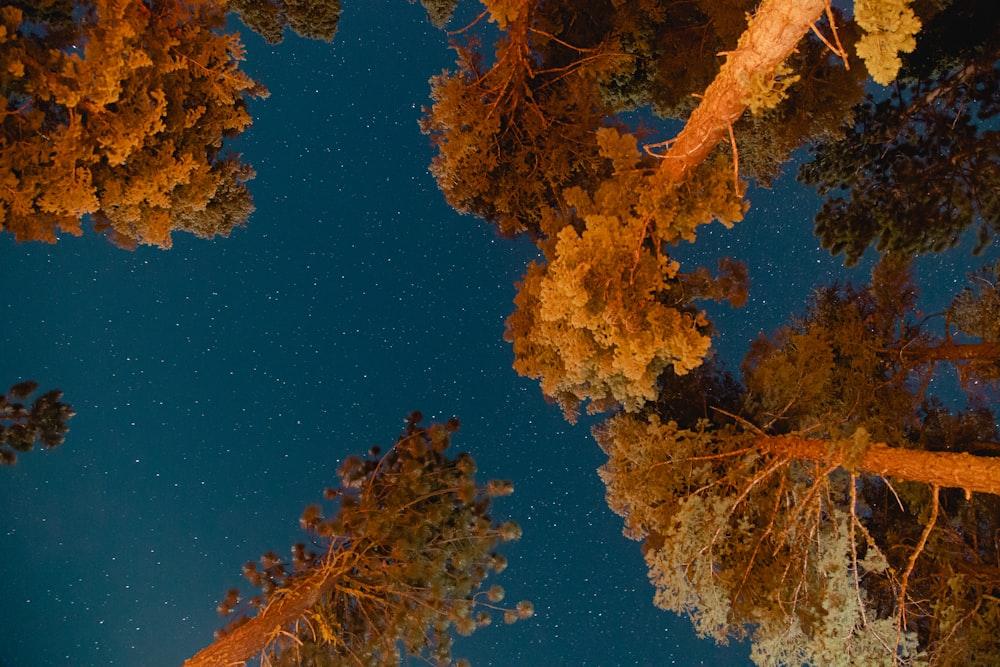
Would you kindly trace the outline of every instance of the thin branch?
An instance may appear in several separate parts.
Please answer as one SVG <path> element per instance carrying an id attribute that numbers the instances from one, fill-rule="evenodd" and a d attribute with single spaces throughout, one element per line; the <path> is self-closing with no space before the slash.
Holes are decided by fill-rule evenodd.
<path id="1" fill-rule="evenodd" d="M 918 543 L 910 557 L 907 568 L 902 577 L 900 593 L 898 597 L 899 613 L 897 620 L 897 629 L 894 656 L 894 661 L 897 660 L 897 654 L 902 632 L 906 625 L 906 594 L 910 576 L 915 566 L 916 561 L 924 549 L 930 533 L 933 529 L 937 519 L 939 510 L 939 487 L 936 483 L 933 487 L 933 494 L 931 515 Z"/>

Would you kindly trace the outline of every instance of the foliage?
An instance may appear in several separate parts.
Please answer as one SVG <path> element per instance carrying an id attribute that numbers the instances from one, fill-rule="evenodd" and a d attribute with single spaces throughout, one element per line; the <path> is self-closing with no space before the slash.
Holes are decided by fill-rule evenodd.
<path id="1" fill-rule="evenodd" d="M 990 127 L 1000 108 L 1000 72 L 995 66 L 1000 47 L 995 31 L 984 31 L 976 26 L 997 24 L 997 3 L 979 3 L 974 11 L 958 12 L 973 3 L 955 2 L 954 7 L 934 17 L 913 54 L 911 72 L 895 84 L 891 96 L 870 96 L 855 109 L 853 122 L 837 136 L 813 148 L 813 160 L 800 168 L 799 179 L 828 197 L 815 220 L 816 235 L 833 254 L 844 253 L 847 265 L 854 265 L 871 243 L 881 252 L 905 255 L 940 251 L 956 245 L 965 229 L 978 222 L 979 250 L 986 245 L 1000 218 L 1000 174 L 997 157 L 1000 150 L 1000 133 Z M 977 44 L 969 45 L 969 36 L 979 39 Z"/>
<path id="2" fill-rule="evenodd" d="M 574 421 L 580 403 L 589 399 L 591 412 L 619 405 L 634 411 L 657 396 L 656 380 L 667 367 L 681 375 L 700 365 L 709 347 L 708 320 L 689 304 L 696 297 L 732 298 L 738 302 L 746 292 L 746 270 L 727 262 L 718 281 L 703 273 L 688 277 L 679 273 L 679 265 L 664 252 L 665 245 L 694 239 L 696 226 L 718 219 L 728 226 L 742 216 L 742 202 L 734 186 L 728 164 L 723 159 L 704 166 L 692 181 L 676 186 L 655 170 L 642 170 L 634 136 L 606 129 L 597 132 L 603 155 L 613 163 L 616 175 L 602 182 L 593 195 L 576 188 L 564 193 L 576 216 L 584 222 L 583 232 L 568 224 L 544 247 L 548 263 L 531 263 L 515 297 L 516 311 L 507 321 L 506 339 L 514 344 L 515 369 L 523 375 L 540 379 L 544 394 L 560 403 L 568 420 Z"/>
<path id="3" fill-rule="evenodd" d="M 237 36 L 216 32 L 225 24 L 222 6 L 215 0 L 129 2 L 122 0 L 92 0 L 75 7 L 55 2 L 51 13 L 31 15 L 12 5 L 0 8 L 0 88 L 4 95 L 0 130 L 0 226 L 20 240 L 56 241 L 58 232 L 81 235 L 81 220 L 87 215 L 118 244 L 129 248 L 140 242 L 170 248 L 172 231 L 189 231 L 201 237 L 229 234 L 234 227 L 245 223 L 253 208 L 245 183 L 254 174 L 250 167 L 222 151 L 224 139 L 237 135 L 251 123 L 246 100 L 267 92 L 238 68 L 244 49 Z"/>
<path id="4" fill-rule="evenodd" d="M 865 62 L 866 67 L 874 80 L 883 85 L 888 85 L 895 77 L 901 65 L 901 61 L 898 54 L 912 52 L 916 44 L 915 36 L 921 28 L 921 24 L 910 7 L 911 0 L 855 0 L 854 7 L 855 20 L 864 32 L 856 47 L 857 53 Z"/>
<path id="5" fill-rule="evenodd" d="M 865 75 L 864 68 L 855 66 L 848 69 L 842 63 L 831 58 L 829 47 L 811 34 L 800 43 L 795 53 L 791 54 L 785 63 L 799 77 L 795 84 L 782 89 L 784 97 L 778 104 L 755 115 L 750 108 L 732 127 L 739 153 L 739 170 L 741 177 L 752 180 L 767 188 L 780 173 L 782 165 L 796 149 L 806 144 L 839 135 L 843 123 L 852 116 L 852 108 L 863 99 Z M 848 45 L 855 41 L 855 24 L 838 19 L 835 33 Z"/>
<path id="6" fill-rule="evenodd" d="M 980 403 L 955 413 L 927 394 L 927 379 L 934 367 L 933 355 L 906 355 L 906 349 L 944 349 L 914 317 L 917 293 L 904 266 L 882 264 L 866 290 L 846 286 L 820 290 L 805 313 L 776 335 L 754 343 L 743 365 L 745 390 L 734 408 L 730 378 L 710 367 L 688 386 L 672 390 L 637 414 L 618 414 L 593 430 L 609 460 L 600 470 L 611 509 L 625 518 L 625 535 L 643 542 L 657 605 L 689 617 L 699 633 L 722 642 L 749 637 L 757 664 L 988 664 L 1000 648 L 996 635 L 984 629 L 1000 621 L 998 555 L 994 534 L 1000 527 L 1000 497 L 945 489 L 921 482 L 921 470 L 865 469 L 868 444 L 883 439 L 898 448 L 972 452 L 981 457 L 1000 452 L 994 415 Z M 827 450 L 805 460 L 780 434 L 826 439 Z M 699 418 L 690 411 L 691 393 L 712 397 Z"/>
<path id="7" fill-rule="evenodd" d="M 970 285 L 964 288 L 954 299 L 949 309 L 949 319 L 963 334 L 993 342 L 1000 342 L 1000 261 L 990 267 L 985 267 L 969 276 Z"/>
<path id="8" fill-rule="evenodd" d="M 594 130 L 606 124 L 607 111 L 593 90 L 597 80 L 621 65 L 623 56 L 615 50 L 615 44 L 597 35 L 582 36 L 584 44 L 571 43 L 569 34 L 557 38 L 545 29 L 566 10 L 562 3 L 492 3 L 488 8 L 502 13 L 489 15 L 501 30 L 493 64 L 487 66 L 474 41 L 454 48 L 458 54 L 457 69 L 431 78 L 432 107 L 425 108 L 421 126 L 438 151 L 430 167 L 449 204 L 461 213 L 472 213 L 497 226 L 502 235 L 511 236 L 525 232 L 536 238 L 542 235 L 541 225 L 546 209 L 564 207 L 563 190 L 575 186 L 584 186 L 607 175 L 607 165 L 598 155 L 599 148 L 594 139 Z"/>
<path id="9" fill-rule="evenodd" d="M 505 594 L 499 585 L 482 590 L 489 571 L 502 572 L 507 560 L 494 550 L 502 542 L 519 538 L 521 529 L 512 522 L 498 524 L 488 515 L 492 497 L 512 493 L 511 482 L 492 481 L 480 486 L 475 479 L 476 465 L 468 453 L 450 457 L 445 453 L 459 421 L 422 427 L 420 413 L 412 414 L 399 440 L 383 455 L 374 447 L 367 457 L 348 456 L 339 470 L 340 487 L 326 490 L 326 499 L 338 501 L 337 511 L 327 518 L 318 504 L 307 507 L 300 518 L 314 551 L 305 542 L 295 545 L 289 562 L 270 552 L 244 566 L 244 574 L 261 593 L 248 601 L 266 617 L 268 608 L 289 596 L 302 595 L 303 581 L 312 586 L 307 609 L 272 640 L 265 654 L 272 665 L 396 665 L 404 654 L 435 664 L 450 664 L 453 628 L 464 636 L 491 622 L 491 612 L 501 612 L 508 623 L 533 615 L 531 602 L 521 602 L 509 610 L 499 606 Z M 240 600 L 234 588 L 219 607 L 227 615 Z M 249 620 L 242 615 L 227 631 L 235 633 Z"/>
<path id="10" fill-rule="evenodd" d="M 0 395 L 0 465 L 11 465 L 16 462 L 17 453 L 31 451 L 37 442 L 47 449 L 61 445 L 69 429 L 66 422 L 75 415 L 70 404 L 61 402 L 62 392 L 56 388 L 36 397 L 29 407 L 22 402 L 30 397 L 38 388 L 38 383 L 34 381 L 25 381 L 13 385 L 5 395 Z"/>
<path id="11" fill-rule="evenodd" d="M 227 0 L 226 10 L 236 14 L 243 23 L 271 44 L 277 44 L 283 41 L 286 28 L 300 36 L 330 42 L 336 35 L 342 10 L 340 0 Z"/>
<path id="12" fill-rule="evenodd" d="M 458 0 L 420 0 L 420 3 L 424 8 L 432 25 L 442 30 L 450 20 L 458 3 Z M 412 4 L 417 0 L 408 0 Z"/>
<path id="13" fill-rule="evenodd" d="M 644 2 L 613 3 L 619 6 L 614 18 L 614 31 L 623 51 L 632 57 L 623 63 L 623 68 L 601 81 L 601 95 L 615 110 L 626 111 L 649 106 L 656 115 L 665 118 L 683 118 L 697 105 L 697 96 L 711 83 L 723 61 L 723 54 L 734 48 L 739 37 L 746 28 L 748 14 L 760 3 L 752 1 L 720 1 L 678 2 L 651 0 Z"/>
<path id="14" fill-rule="evenodd" d="M 947 312 L 949 322 L 955 326 L 958 334 L 978 339 L 989 343 L 1000 344 L 1000 261 L 969 275 L 969 284 L 954 298 Z M 961 376 L 966 386 L 982 385 L 995 386 L 1000 379 L 1000 363 L 995 359 L 969 359 L 961 369 Z"/>

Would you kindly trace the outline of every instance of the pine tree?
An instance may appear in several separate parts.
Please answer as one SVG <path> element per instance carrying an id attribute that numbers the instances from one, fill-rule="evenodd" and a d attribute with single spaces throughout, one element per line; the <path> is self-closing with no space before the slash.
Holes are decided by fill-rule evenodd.
<path id="1" fill-rule="evenodd" d="M 871 94 L 855 109 L 852 121 L 829 139 L 812 148 L 813 159 L 800 168 L 799 179 L 827 197 L 815 218 L 815 229 L 824 247 L 834 254 L 843 253 L 848 266 L 855 264 L 870 245 L 880 252 L 907 255 L 941 251 L 958 244 L 964 230 L 976 226 L 979 240 L 977 252 L 989 242 L 1000 218 L 1000 166 L 1000 132 L 991 129 L 1000 107 L 1000 77 L 995 66 L 1000 50 L 1000 39 L 995 28 L 1000 18 L 1000 9 L 994 1 L 956 0 L 942 12 L 929 15 L 915 52 L 906 58 L 902 75 L 888 94 Z"/>
<path id="2" fill-rule="evenodd" d="M 988 537 L 1000 528 L 1000 444 L 993 414 L 975 399 L 961 411 L 948 410 L 928 392 L 929 379 L 957 355 L 909 350 L 945 351 L 950 342 L 928 330 L 928 320 L 914 316 L 918 295 L 903 266 L 881 265 L 868 288 L 836 287 L 819 291 L 807 312 L 772 337 L 758 340 L 743 362 L 743 397 L 734 403 L 726 376 L 707 369 L 638 414 L 617 414 L 594 431 L 609 460 L 601 469 L 611 509 L 625 517 L 626 535 L 642 541 L 657 605 L 688 616 L 699 633 L 721 642 L 749 636 L 757 664 L 943 664 L 988 664 L 999 648 L 993 627 L 1000 619 L 997 543 Z M 673 419 L 675 397 L 696 394 L 718 397 L 698 418 L 681 405 L 682 422 Z"/>
<path id="3" fill-rule="evenodd" d="M 494 480 L 480 486 L 475 480 L 476 464 L 468 454 L 446 455 L 452 434 L 458 427 L 458 419 L 422 428 L 420 413 L 412 414 L 399 440 L 384 454 L 374 447 L 367 457 L 348 456 L 339 470 L 340 487 L 327 489 L 325 497 L 338 503 L 336 513 L 326 518 L 320 505 L 309 505 L 299 520 L 316 552 L 304 542 L 294 546 L 290 562 L 271 552 L 243 566 L 244 575 L 260 592 L 242 604 L 238 589 L 229 591 L 218 610 L 226 616 L 242 605 L 242 612 L 212 644 L 185 663 L 186 667 L 212 667 L 241 663 L 261 653 L 274 665 L 397 665 L 403 656 L 413 656 L 432 664 L 451 664 L 452 629 L 466 635 L 491 622 L 491 613 L 501 613 L 508 624 L 533 615 L 532 603 L 523 600 L 511 609 L 500 606 L 505 591 L 498 585 L 482 590 L 489 572 L 502 572 L 508 561 L 495 550 L 500 543 L 520 538 L 520 528 L 513 522 L 498 524 L 488 514 L 492 498 L 513 492 L 510 482 Z M 256 616 L 245 614 L 255 608 Z"/>
<path id="4" fill-rule="evenodd" d="M 129 2 L 125 0 L 91 0 L 76 8 L 56 4 L 62 11 L 36 16 L 11 5 L 0 8 L 0 86 L 4 95 L 0 132 L 0 226 L 19 240 L 56 241 L 58 232 L 80 235 L 82 219 L 89 214 L 98 230 L 107 232 L 110 240 L 128 248 L 140 243 L 170 247 L 172 231 L 188 231 L 204 237 L 229 234 L 234 227 L 244 224 L 253 208 L 245 183 L 254 172 L 236 156 L 223 153 L 223 141 L 240 133 L 251 123 L 246 101 L 267 92 L 238 68 L 244 54 L 238 35 L 217 32 L 224 26 L 224 7 L 216 0 Z"/>

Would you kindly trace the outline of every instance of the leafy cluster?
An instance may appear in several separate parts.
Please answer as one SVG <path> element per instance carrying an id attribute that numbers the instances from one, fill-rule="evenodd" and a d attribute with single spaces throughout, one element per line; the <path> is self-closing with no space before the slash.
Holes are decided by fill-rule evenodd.
<path id="1" fill-rule="evenodd" d="M 336 35 L 342 10 L 340 0 L 228 0 L 226 10 L 237 15 L 244 24 L 263 37 L 268 43 L 277 44 L 283 42 L 285 29 L 289 29 L 300 36 L 330 42 Z"/>
<path id="2" fill-rule="evenodd" d="M 911 0 L 855 0 L 854 6 L 855 20 L 864 32 L 856 47 L 858 56 L 864 60 L 866 67 L 874 80 L 883 85 L 888 85 L 896 76 L 902 63 L 898 54 L 912 52 L 916 45 L 915 35 L 921 30 L 921 23 L 910 7 Z"/>
<path id="3" fill-rule="evenodd" d="M 813 160 L 800 168 L 799 179 L 828 197 L 815 219 L 815 229 L 824 247 L 836 254 L 843 253 L 848 266 L 856 263 L 870 244 L 883 253 L 913 254 L 942 251 L 957 244 L 964 230 L 978 223 L 979 250 L 987 244 L 1000 219 L 1000 133 L 991 127 L 1000 109 L 1000 72 L 995 65 L 1000 49 L 996 31 L 984 33 L 976 24 L 995 24 L 998 17 L 994 5 L 991 16 L 957 13 L 967 2 L 954 2 L 954 10 L 936 16 L 930 27 L 943 26 L 921 37 L 910 67 L 889 96 L 870 96 L 855 108 L 853 121 L 836 136 L 812 148 Z M 978 39 L 976 45 L 966 42 L 970 35 Z M 968 49 L 968 59 L 958 56 Z"/>
<path id="4" fill-rule="evenodd" d="M 228 235 L 235 226 L 244 224 L 254 208 L 244 183 L 254 175 L 250 167 L 222 151 L 224 139 L 235 136 L 251 123 L 246 100 L 267 92 L 238 68 L 244 52 L 238 36 L 218 33 L 225 23 L 224 8 L 217 0 L 130 2 L 123 0 L 92 0 L 82 3 L 49 3 L 35 11 L 8 5 L 0 9 L 0 90 L 3 94 L 0 127 L 0 227 L 18 239 L 55 242 L 58 232 L 80 235 L 83 216 L 91 216 L 97 229 L 109 231 L 110 240 L 129 248 L 140 242 L 169 248 L 173 231 L 186 231 L 201 237 Z"/>
<path id="5" fill-rule="evenodd" d="M 725 159 L 704 165 L 693 180 L 679 185 L 663 177 L 660 171 L 641 168 L 635 137 L 604 128 L 597 133 L 602 155 L 614 165 L 615 175 L 601 182 L 592 195 L 576 187 L 564 193 L 576 217 L 584 222 L 582 232 L 567 224 L 543 248 L 548 262 L 531 264 L 519 286 L 515 312 L 508 318 L 506 337 L 514 345 L 516 371 L 541 380 L 542 391 L 561 405 L 567 418 L 574 421 L 580 403 L 589 399 L 591 412 L 621 405 L 631 411 L 656 398 L 658 378 L 667 367 L 682 375 L 699 365 L 710 347 L 709 321 L 689 303 L 695 296 L 738 299 L 746 290 L 745 274 L 737 269 L 727 291 L 707 275 L 681 276 L 678 263 L 667 256 L 664 246 L 694 239 L 696 226 L 718 219 L 728 226 L 742 217 L 742 203 Z"/>
<path id="6" fill-rule="evenodd" d="M 310 588 L 308 608 L 265 651 L 272 665 L 396 665 L 403 655 L 416 656 L 433 664 L 450 664 L 453 629 L 464 635 L 492 622 L 491 612 L 499 612 L 507 623 L 533 615 L 531 602 L 522 602 L 509 610 L 499 606 L 505 594 L 499 585 L 483 591 L 483 583 L 490 572 L 502 572 L 507 560 L 495 551 L 500 543 L 519 538 L 521 529 L 512 522 L 499 524 L 489 517 L 491 498 L 512 493 L 511 482 L 492 481 L 480 486 L 475 479 L 476 464 L 468 453 L 450 457 L 445 453 L 459 421 L 420 427 L 420 413 L 413 414 L 398 441 L 383 455 L 374 447 L 368 457 L 348 457 L 339 469 L 340 487 L 327 489 L 326 498 L 337 502 L 336 512 L 326 517 L 320 505 L 308 506 L 300 519 L 309 536 L 309 545 L 297 544 L 288 563 L 271 552 L 244 567 L 244 574 L 261 592 L 248 602 L 266 615 L 268 608 L 289 595 L 303 595 L 303 587 Z M 232 590 L 219 609 L 227 614 L 238 604 L 238 591 Z M 247 617 L 242 615 L 228 630 L 235 633 Z"/>
<path id="7" fill-rule="evenodd" d="M 600 34 L 578 35 L 580 42 L 565 34 L 558 37 L 549 31 L 551 23 L 563 20 L 564 3 L 490 3 L 490 17 L 502 30 L 493 64 L 487 65 L 475 42 L 455 48 L 458 54 L 457 69 L 431 78 L 431 104 L 420 124 L 438 150 L 430 168 L 448 203 L 460 213 L 472 213 L 495 225 L 506 237 L 525 232 L 536 238 L 542 235 L 542 219 L 546 208 L 562 208 L 564 189 L 574 186 L 584 186 L 608 174 L 608 164 L 599 158 L 593 132 L 606 124 L 608 110 L 595 93 L 596 81 L 622 65 L 623 55 Z"/>
<path id="8" fill-rule="evenodd" d="M 62 392 L 57 389 L 51 390 L 39 396 L 28 406 L 21 402 L 29 398 L 38 389 L 38 383 L 34 381 L 25 381 L 13 385 L 5 395 L 0 395 L 0 465 L 11 465 L 16 462 L 17 453 L 31 451 L 36 443 L 48 449 L 61 445 L 68 430 L 67 421 L 75 415 L 70 404 L 61 402 Z"/>
<path id="9" fill-rule="evenodd" d="M 820 290 L 808 310 L 777 335 L 755 343 L 743 364 L 744 391 L 734 405 L 730 377 L 706 368 L 638 414 L 618 414 L 595 429 L 595 436 L 610 459 L 601 469 L 610 507 L 625 518 L 625 535 L 642 541 L 657 605 L 688 616 L 700 634 L 721 641 L 749 637 L 757 664 L 987 664 L 1000 648 L 990 626 L 1000 622 L 1000 579 L 994 576 L 998 545 L 987 536 L 1000 529 L 1000 497 L 937 487 L 926 481 L 933 471 L 876 464 L 874 441 L 887 442 L 894 448 L 994 456 L 1000 449 L 994 416 L 979 403 L 954 413 L 927 393 L 928 366 L 957 359 L 950 341 L 933 338 L 913 316 L 917 294 L 904 266 L 881 265 L 867 289 L 840 287 Z M 697 419 L 683 397 L 693 394 L 716 398 Z M 955 482 L 958 468 L 936 458 Z"/>

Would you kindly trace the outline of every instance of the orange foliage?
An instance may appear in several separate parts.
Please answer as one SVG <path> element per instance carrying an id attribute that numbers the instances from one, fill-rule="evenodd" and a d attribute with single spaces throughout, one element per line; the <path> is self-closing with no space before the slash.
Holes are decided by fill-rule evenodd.
<path id="1" fill-rule="evenodd" d="M 62 30 L 23 30 L 24 23 L 39 20 L 12 6 L 0 10 L 0 85 L 6 93 L 0 126 L 0 227 L 19 240 L 56 241 L 58 232 L 80 235 L 82 217 L 88 215 L 120 245 L 149 244 L 170 248 L 172 230 L 188 230 L 205 237 L 228 234 L 234 226 L 244 224 L 253 207 L 244 184 L 254 173 L 235 156 L 221 155 L 223 139 L 237 135 L 252 122 L 246 108 L 248 97 L 266 95 L 265 90 L 237 68 L 244 52 L 238 36 L 215 32 L 224 25 L 224 5 L 215 0 L 194 0 L 184 3 L 156 0 L 150 6 L 126 0 L 93 0 L 85 21 L 63 16 Z M 197 225 L 193 219 L 203 215 L 210 223 Z"/>

